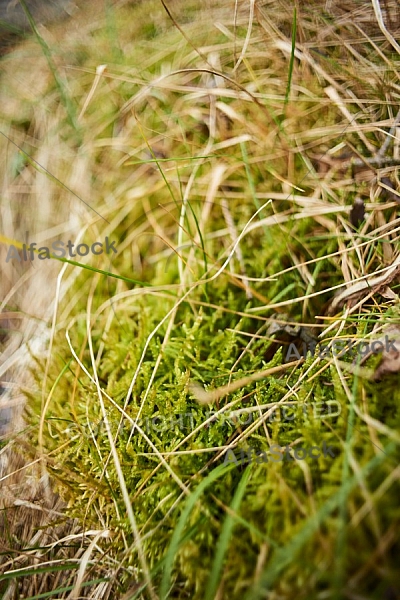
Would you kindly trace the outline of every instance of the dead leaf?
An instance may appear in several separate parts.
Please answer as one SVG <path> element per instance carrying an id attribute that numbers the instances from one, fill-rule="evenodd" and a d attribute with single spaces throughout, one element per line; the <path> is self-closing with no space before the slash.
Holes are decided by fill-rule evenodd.
<path id="1" fill-rule="evenodd" d="M 353 204 L 352 208 L 350 212 L 350 221 L 354 228 L 357 228 L 364 219 L 365 215 L 365 206 L 364 202 L 360 197 L 356 197 Z"/>
<path id="2" fill-rule="evenodd" d="M 385 336 L 384 336 L 378 340 L 383 344 L 384 348 L 382 352 L 382 359 L 373 376 L 373 381 L 379 381 L 386 375 L 400 372 L 400 327 L 396 326 L 393 326 L 386 331 Z"/>
<path id="3" fill-rule="evenodd" d="M 381 292 L 382 288 L 387 294 L 387 286 L 400 276 L 400 253 L 390 266 L 383 269 L 379 275 L 371 274 L 364 276 L 358 281 L 354 282 L 351 286 L 335 295 L 328 309 L 328 314 L 333 314 L 345 304 L 347 303 L 349 307 L 354 306 L 362 297 L 366 300 L 376 293 Z"/>
<path id="4" fill-rule="evenodd" d="M 381 290 L 380 291 L 380 295 L 384 298 L 388 300 L 396 300 L 398 296 L 397 295 L 391 288 L 387 286 L 387 287 Z"/>

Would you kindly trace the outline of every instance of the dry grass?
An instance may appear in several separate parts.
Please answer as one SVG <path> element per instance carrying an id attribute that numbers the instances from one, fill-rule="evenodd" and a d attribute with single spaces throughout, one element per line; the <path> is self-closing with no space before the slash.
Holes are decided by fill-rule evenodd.
<path id="1" fill-rule="evenodd" d="M 216 598 L 397 598 L 394 556 L 398 550 L 396 494 L 398 487 L 398 372 L 376 383 L 377 357 L 362 362 L 311 357 L 292 365 L 285 364 L 270 323 L 290 321 L 327 343 L 347 338 L 375 339 L 391 330 L 398 337 L 399 208 L 399 8 L 394 1 L 377 2 L 253 2 L 122 2 L 88 5 L 70 23 L 39 28 L 36 35 L 2 58 L 1 126 L 2 184 L 0 259 L 2 267 L 2 314 L 8 335 L 2 339 L 1 380 L 10 392 L 0 400 L 14 415 L 1 451 L 3 598 Z M 278 437 L 294 447 L 302 440 L 335 439 L 342 456 L 318 472 L 302 462 L 294 476 L 270 465 L 239 477 L 218 470 L 227 448 L 276 443 Z M 118 255 L 74 259 L 95 271 L 56 261 L 6 262 L 10 239 L 20 246 L 26 240 L 49 246 L 54 239 L 100 241 L 107 236 L 117 240 Z M 267 423 L 273 405 L 314 398 L 340 399 L 344 415 L 337 421 L 278 430 Z M 148 433 L 139 420 L 157 414 L 164 416 L 189 409 L 197 412 L 196 428 L 170 438 Z M 230 407 L 258 414 L 255 420 L 223 437 L 195 398 L 223 413 Z M 101 434 L 81 432 L 103 419 L 107 426 Z M 196 494 L 212 480 L 212 489 L 200 507 Z M 23 416 L 21 387 L 29 398 L 29 413 Z M 232 535 L 232 514 L 242 529 L 237 541 Z M 72 437 L 64 422 L 79 427 Z M 366 210 L 358 219 L 353 206 Z M 135 435 L 125 436 L 127 422 Z"/>

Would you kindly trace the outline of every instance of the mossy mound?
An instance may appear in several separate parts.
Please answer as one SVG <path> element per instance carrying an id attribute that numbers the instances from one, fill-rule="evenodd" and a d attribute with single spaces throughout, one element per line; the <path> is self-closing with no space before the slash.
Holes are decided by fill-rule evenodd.
<path id="1" fill-rule="evenodd" d="M 69 502 L 68 515 L 83 520 L 85 528 L 99 528 L 99 521 L 112 533 L 109 550 L 128 570 L 136 564 L 135 542 L 111 445 L 115 448 L 155 586 L 159 584 L 178 524 L 195 490 L 215 475 L 187 516 L 173 556 L 174 597 L 202 598 L 216 591 L 210 573 L 220 563 L 224 597 L 238 597 L 247 589 L 258 598 L 254 577 L 265 569 L 258 566 L 265 549 L 270 548 L 274 570 L 266 569 L 262 588 L 289 589 L 311 599 L 317 586 L 324 590 L 336 584 L 339 540 L 346 555 L 341 576 L 345 578 L 374 552 L 375 542 L 366 528 L 352 526 L 364 504 L 363 480 L 372 494 L 384 484 L 397 462 L 393 445 L 371 444 L 369 428 L 362 416 L 367 401 L 369 416 L 384 421 L 393 431 L 398 427 L 399 411 L 394 408 L 399 398 L 397 378 L 376 384 L 347 373 L 346 384 L 352 391 L 350 403 L 335 365 L 328 358 L 317 362 L 320 346 L 301 364 L 288 368 L 284 361 L 285 347 L 277 349 L 264 330 L 271 321 L 244 315 L 255 301 L 231 283 L 232 275 L 225 273 L 207 284 L 195 285 L 186 298 L 174 287 L 135 289 L 121 307 L 107 301 L 90 321 L 91 351 L 87 342 L 87 314 L 78 315 L 67 335 L 75 360 L 54 359 L 48 385 L 56 383 L 44 411 L 34 401 L 31 424 L 39 414 L 44 424 L 44 448 L 60 494 Z M 201 405 L 189 390 L 193 380 L 212 390 L 261 371 L 282 366 L 282 371 L 243 386 L 210 405 Z M 374 508 L 380 515 L 380 527 L 386 530 L 397 517 L 395 487 L 376 500 Z M 356 339 L 373 329 L 374 314 L 370 311 L 366 322 L 347 325 L 348 338 Z M 319 447 L 320 458 L 299 460 L 293 457 L 300 448 Z M 266 249 L 248 244 L 256 265 L 262 264 Z M 292 448 L 276 463 L 270 449 L 275 444 Z M 398 319 L 399 311 L 393 308 L 379 318 L 390 323 Z M 346 473 L 346 452 L 357 464 L 356 474 Z M 170 280 L 178 277 L 174 258 L 165 277 Z M 55 348 L 62 348 L 66 336 L 62 328 L 55 339 Z M 366 363 L 371 369 L 381 360 L 373 356 Z M 385 586 L 394 575 L 395 564 L 386 574 Z M 224 453 L 231 443 L 236 455 Z M 345 354 L 342 367 L 353 363 Z M 296 565 L 301 550 L 301 573 Z M 333 449 L 324 457 L 323 446 Z M 112 327 L 106 328 L 113 310 Z M 355 414 L 352 402 L 362 411 Z M 240 503 L 234 498 L 241 489 Z M 226 540 L 226 526 L 232 535 Z M 250 464 L 246 453 L 253 452 Z"/>

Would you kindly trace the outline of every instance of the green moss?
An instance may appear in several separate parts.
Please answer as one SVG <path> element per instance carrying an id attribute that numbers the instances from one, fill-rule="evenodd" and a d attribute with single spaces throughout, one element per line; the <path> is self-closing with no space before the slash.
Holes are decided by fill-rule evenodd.
<path id="1" fill-rule="evenodd" d="M 210 306 L 199 306 L 195 303 L 204 299 L 201 287 L 196 288 L 178 309 L 166 343 L 167 320 L 147 344 L 149 337 L 173 305 L 174 301 L 148 294 L 131 302 L 129 314 L 118 308 L 111 330 L 104 332 L 104 316 L 91 324 L 94 356 L 103 345 L 101 360 L 96 369 L 100 384 L 114 403 L 104 399 L 113 437 L 117 432 L 122 406 L 127 414 L 119 430 L 116 447 L 150 565 L 154 568 L 167 549 L 178 518 L 182 511 L 181 490 L 149 445 L 148 438 L 161 453 L 172 452 L 183 441 L 181 448 L 194 453 L 166 458 L 167 462 L 181 481 L 195 488 L 220 461 L 211 462 L 217 451 L 196 454 L 196 450 L 222 447 L 250 425 L 218 420 L 201 427 L 208 416 L 208 407 L 201 407 L 188 391 L 189 379 L 200 381 L 211 389 L 256 371 L 282 363 L 282 352 L 278 351 L 268 364 L 262 359 L 270 342 L 261 339 L 250 352 L 244 352 L 243 337 L 234 331 L 253 332 L 253 321 L 237 315 L 247 309 L 248 301 L 243 292 L 233 292 L 228 278 L 222 277 L 206 286 Z M 235 598 L 240 596 L 239 582 L 250 586 L 261 545 L 271 538 L 284 547 L 301 528 L 305 517 L 322 507 L 341 483 L 346 432 L 350 407 L 334 366 L 323 371 L 310 357 L 298 368 L 244 387 L 230 396 L 237 409 L 279 401 L 287 390 L 295 387 L 303 373 L 309 372 L 295 395 L 299 406 L 338 400 L 342 413 L 333 419 L 314 419 L 312 411 L 297 411 L 295 421 L 267 421 L 239 444 L 238 449 L 254 448 L 268 452 L 270 444 L 315 446 L 332 445 L 336 456 L 302 463 L 312 482 L 312 497 L 303 470 L 296 462 L 252 464 L 250 481 L 240 509 L 241 523 L 235 527 L 224 569 L 225 587 Z M 49 465 L 58 482 L 58 490 L 69 502 L 71 516 L 80 518 L 84 513 L 86 527 L 96 527 L 99 510 L 114 533 L 112 549 L 114 556 L 125 556 L 122 531 L 129 547 L 133 541 L 122 498 L 117 473 L 110 457 L 110 444 L 102 418 L 95 386 L 73 360 L 57 385 L 44 417 L 51 434 L 45 437 L 46 451 L 57 454 L 57 466 Z M 175 576 L 195 598 L 202 597 L 213 561 L 213 549 L 220 533 L 224 515 L 223 506 L 229 505 L 241 476 L 239 466 L 218 480 L 192 512 L 187 527 L 189 538 L 180 548 L 175 560 Z M 397 380 L 373 386 L 359 379 L 355 404 L 367 395 L 370 416 L 385 419 L 387 426 L 396 429 L 399 425 L 399 411 L 392 409 L 400 400 Z M 334 513 L 325 532 L 310 537 L 302 562 L 301 579 L 311 577 L 316 561 L 328 567 L 334 560 L 334 554 L 324 554 L 322 547 L 331 547 L 342 524 Z M 368 425 L 357 417 L 351 439 L 352 453 L 361 466 L 382 450 L 369 442 Z M 349 565 L 364 559 L 373 540 L 361 535 L 353 541 Z M 395 456 L 389 456 L 368 483 L 375 489 L 384 482 L 395 462 Z M 391 495 L 377 502 L 388 506 L 388 513 L 381 513 L 382 527 L 388 526 L 397 511 L 389 508 Z M 79 327 L 74 330 L 73 347 L 85 348 L 86 329 Z M 362 506 L 362 491 L 358 487 L 351 496 L 352 510 Z M 278 586 L 293 585 L 298 573 L 291 568 Z M 264 249 L 251 248 L 257 263 L 263 263 Z M 86 349 L 81 358 L 83 365 L 92 373 L 90 357 Z M 139 416 L 143 435 L 132 427 L 132 421 Z M 357 329 L 364 334 L 372 324 L 371 320 L 363 326 L 359 321 Z M 128 390 L 139 365 L 136 382 L 128 399 Z M 156 361 L 161 352 L 162 359 L 153 378 Z M 194 437 L 182 441 L 200 426 Z M 56 347 L 63 343 L 61 331 Z M 150 533 L 162 522 L 156 534 Z M 352 389 L 351 376 L 346 383 Z"/>

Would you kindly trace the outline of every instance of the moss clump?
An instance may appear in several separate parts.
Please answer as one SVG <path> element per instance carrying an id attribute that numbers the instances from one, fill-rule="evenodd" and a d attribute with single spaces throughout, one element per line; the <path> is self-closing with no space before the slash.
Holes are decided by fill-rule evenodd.
<path id="1" fill-rule="evenodd" d="M 242 315 L 251 304 L 243 291 L 232 291 L 229 277 L 223 276 L 207 284 L 207 302 L 204 285 L 196 286 L 178 307 L 179 296 L 165 297 L 149 290 L 129 302 L 129 309 L 116 308 L 112 327 L 106 332 L 106 314 L 91 322 L 91 341 L 94 356 L 102 355 L 95 368 L 106 409 L 106 415 L 151 570 L 157 571 L 185 507 L 184 490 L 194 491 L 225 459 L 220 450 L 239 438 L 235 453 L 239 459 L 241 451 L 269 451 L 272 444 L 292 447 L 331 446 L 335 455 L 306 460 L 258 463 L 254 455 L 237 522 L 225 558 L 223 574 L 225 592 L 239 598 L 243 588 L 251 587 L 262 547 L 290 548 L 292 539 L 303 532 L 301 576 L 293 564 L 275 585 L 284 590 L 287 586 L 304 587 L 310 595 L 317 579 L 323 587 L 333 584 L 327 574 L 336 568 L 336 540 L 344 525 L 340 518 L 340 499 L 320 528 L 308 536 L 304 522 L 317 515 L 344 486 L 343 473 L 348 433 L 351 426 L 350 451 L 361 468 L 378 456 L 379 464 L 367 481 L 375 491 L 389 476 L 396 458 L 369 442 L 368 425 L 355 413 L 344 392 L 335 367 L 326 360 L 318 364 L 311 355 L 298 367 L 287 370 L 279 349 L 268 363 L 264 360 L 272 341 L 250 337 L 255 334 L 254 320 Z M 117 473 L 95 383 L 83 370 L 93 373 L 84 327 L 75 327 L 70 341 L 80 360 L 71 362 L 58 382 L 44 416 L 46 428 L 45 450 L 53 458 L 48 465 L 57 480 L 60 493 L 69 503 L 68 514 L 79 519 L 85 514 L 85 527 L 97 527 L 99 516 L 113 533 L 111 552 L 129 565 L 135 559 L 126 551 L 134 542 Z M 226 512 L 246 468 L 240 459 L 233 470 L 228 469 L 206 490 L 189 515 L 174 563 L 176 583 L 194 598 L 203 598 L 216 557 L 213 551 L 221 534 Z M 189 381 L 197 380 L 211 390 L 255 372 L 282 364 L 282 372 L 242 387 L 228 396 L 232 407 L 225 417 L 214 415 L 229 401 L 224 398 L 212 406 L 201 406 L 189 391 Z M 395 383 L 391 388 L 394 395 L 383 403 L 379 399 L 382 389 L 389 389 L 388 383 L 377 387 L 349 376 L 347 386 L 356 385 L 353 401 L 358 405 L 367 393 L 370 413 L 381 417 L 399 396 Z M 231 411 L 280 402 L 290 389 L 295 392 L 285 413 L 277 410 L 255 428 L 259 413 L 238 413 L 237 418 Z M 364 532 L 353 538 L 345 570 L 366 559 L 375 542 Z M 396 512 L 391 493 L 377 501 L 383 528 L 388 527 Z M 363 491 L 354 483 L 345 503 L 354 517 L 363 505 Z M 333 400 L 339 403 L 341 414 L 332 418 L 323 412 Z M 257 265 L 263 262 L 263 249 L 251 249 Z M 398 427 L 398 410 L 387 424 L 393 428 Z"/>

